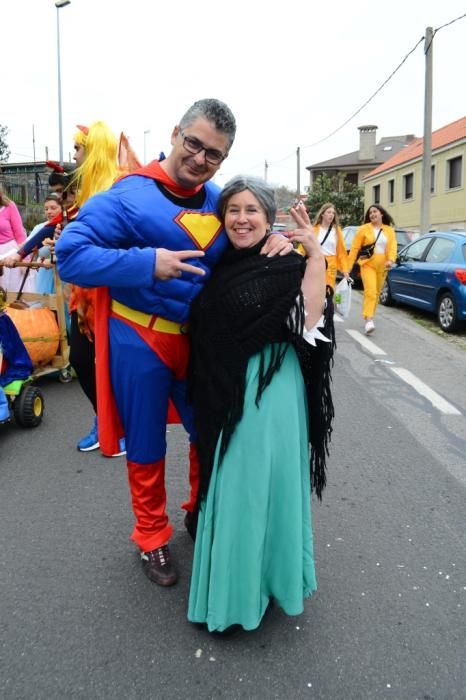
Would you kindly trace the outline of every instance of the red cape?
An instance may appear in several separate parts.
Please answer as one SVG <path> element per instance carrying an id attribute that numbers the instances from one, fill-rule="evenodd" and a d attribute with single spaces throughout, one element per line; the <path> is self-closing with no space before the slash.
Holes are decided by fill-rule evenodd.
<path id="1" fill-rule="evenodd" d="M 109 364 L 109 341 L 108 326 L 111 308 L 111 299 L 107 287 L 100 287 L 96 289 L 95 314 L 95 334 L 98 430 L 100 449 L 105 456 L 111 456 L 120 451 L 119 440 L 125 436 L 112 388 Z M 187 197 L 192 196 L 201 189 L 203 185 L 190 189 L 183 188 L 170 178 L 160 165 L 159 161 L 153 161 L 147 165 L 123 176 L 138 175 L 156 180 L 160 182 L 176 195 Z M 167 423 L 181 423 L 179 416 L 171 401 L 168 410 Z"/>

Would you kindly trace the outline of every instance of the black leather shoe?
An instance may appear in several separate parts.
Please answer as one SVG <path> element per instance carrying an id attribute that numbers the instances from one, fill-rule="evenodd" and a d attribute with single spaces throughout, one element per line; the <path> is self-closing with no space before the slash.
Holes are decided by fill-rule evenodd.
<path id="1" fill-rule="evenodd" d="M 141 555 L 142 566 L 145 574 L 151 581 L 161 586 L 170 586 L 175 584 L 178 579 L 177 573 L 172 563 L 168 545 L 164 545 L 148 552 L 142 552 Z"/>

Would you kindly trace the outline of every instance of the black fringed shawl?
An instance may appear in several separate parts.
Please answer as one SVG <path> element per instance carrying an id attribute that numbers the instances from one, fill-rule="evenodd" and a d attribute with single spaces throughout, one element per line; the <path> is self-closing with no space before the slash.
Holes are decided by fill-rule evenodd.
<path id="1" fill-rule="evenodd" d="M 193 406 L 201 471 L 200 496 L 206 496 L 213 466 L 216 445 L 221 435 L 220 461 L 224 455 L 236 426 L 242 416 L 248 360 L 260 352 L 260 370 L 256 402 L 258 406 L 264 391 L 281 365 L 290 343 L 295 348 L 305 382 L 308 402 L 311 450 L 311 483 L 320 499 L 326 483 L 325 464 L 334 413 L 330 386 L 334 347 L 333 306 L 330 292 L 327 299 L 324 334 L 332 340 L 331 344 L 318 340 L 315 348 L 303 339 L 304 307 L 301 284 L 305 268 L 305 260 L 296 253 L 268 258 L 259 254 L 266 238 L 252 248 L 226 251 L 203 290 L 192 304 L 190 317 L 191 357 L 188 377 L 189 395 Z M 272 346 L 266 363 L 264 351 L 267 346 Z M 269 439 L 266 435 L 257 439 Z"/>

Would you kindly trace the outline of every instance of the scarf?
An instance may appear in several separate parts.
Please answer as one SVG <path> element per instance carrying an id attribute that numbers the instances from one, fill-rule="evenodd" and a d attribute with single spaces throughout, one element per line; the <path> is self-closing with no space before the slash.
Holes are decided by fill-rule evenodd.
<path id="1" fill-rule="evenodd" d="M 242 418 L 248 361 L 253 355 L 260 354 L 259 375 L 256 400 L 258 406 L 266 388 L 281 365 L 290 344 L 295 348 L 305 383 L 308 402 L 311 450 L 311 483 L 320 500 L 326 483 L 325 464 L 334 412 L 330 388 L 330 373 L 334 348 L 333 307 L 330 290 L 327 301 L 324 332 L 333 342 L 311 345 L 302 338 L 305 314 L 301 284 L 305 268 L 305 260 L 295 253 L 270 258 L 259 254 L 265 241 L 266 236 L 255 247 L 240 250 L 228 249 L 215 268 L 210 279 L 192 305 L 190 319 L 191 351 L 188 378 L 188 391 L 193 407 L 199 457 L 201 466 L 200 498 L 205 497 L 209 485 L 217 443 L 220 439 L 219 460 L 223 459 L 236 426 Z"/>

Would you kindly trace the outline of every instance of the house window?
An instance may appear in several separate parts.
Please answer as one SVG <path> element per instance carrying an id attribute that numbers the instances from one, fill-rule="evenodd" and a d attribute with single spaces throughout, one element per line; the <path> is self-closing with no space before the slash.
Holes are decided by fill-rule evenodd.
<path id="1" fill-rule="evenodd" d="M 391 178 L 388 182 L 388 200 L 389 204 L 393 204 L 395 199 L 395 180 Z"/>
<path id="2" fill-rule="evenodd" d="M 462 156 L 458 156 L 447 161 L 447 189 L 452 189 L 457 188 L 462 186 L 462 167 L 463 161 Z"/>
<path id="3" fill-rule="evenodd" d="M 413 199 L 414 193 L 414 176 L 413 172 L 403 176 L 403 199 L 408 200 Z"/>
<path id="4" fill-rule="evenodd" d="M 430 190 L 431 194 L 435 192 L 435 165 L 432 165 L 431 168 L 431 179 Z"/>
<path id="5" fill-rule="evenodd" d="M 380 185 L 377 185 L 373 187 L 373 203 L 375 204 L 379 204 L 380 202 Z"/>
<path id="6" fill-rule="evenodd" d="M 358 185 L 358 174 L 357 172 L 355 173 L 347 173 L 345 177 L 346 181 L 349 182 L 354 185 Z"/>

